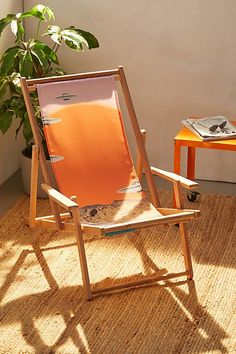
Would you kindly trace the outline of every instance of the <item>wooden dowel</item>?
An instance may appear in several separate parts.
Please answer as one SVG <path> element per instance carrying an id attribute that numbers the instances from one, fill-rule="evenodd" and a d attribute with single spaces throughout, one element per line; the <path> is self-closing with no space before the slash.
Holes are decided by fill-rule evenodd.
<path id="1" fill-rule="evenodd" d="M 102 71 L 92 72 L 77 74 L 59 76 L 47 77 L 48 78 L 31 79 L 27 80 L 27 85 L 33 89 L 31 90 L 36 90 L 36 89 L 35 85 L 38 84 L 54 82 L 58 82 L 70 80 L 75 80 L 87 78 L 93 78 L 98 77 L 111 76 L 116 75 L 117 80 L 119 77 L 119 69 L 113 69 L 115 70 L 110 70 Z"/>
<path id="2" fill-rule="evenodd" d="M 50 220 L 50 219 L 52 220 L 54 219 L 54 215 L 50 215 L 46 216 L 36 217 L 36 221 L 41 220 L 47 219 Z M 70 218 L 71 216 L 72 215 L 68 212 L 64 212 L 66 213 L 60 213 L 60 217 L 62 220 L 66 218 Z"/>
<path id="3" fill-rule="evenodd" d="M 89 226 L 81 225 L 81 228 L 83 232 L 83 234 L 89 235 L 93 235 L 100 236 L 104 235 L 104 233 L 103 229 L 97 227 L 93 227 Z M 58 230 L 58 228 L 54 220 L 49 219 L 45 219 L 37 220 L 36 218 L 36 225 L 39 225 L 45 228 L 52 230 Z M 61 230 L 71 231 L 75 231 L 75 224 L 71 222 L 62 222 Z"/>
<path id="4" fill-rule="evenodd" d="M 181 222 L 179 221 L 185 222 L 195 217 L 195 213 L 191 211 L 183 212 L 181 211 L 180 213 L 172 215 L 166 215 L 164 216 L 160 214 L 160 217 L 158 217 L 151 219 L 147 219 L 143 221 L 139 221 L 123 222 L 119 224 L 115 224 L 108 226 L 105 227 L 105 232 L 107 233 L 133 228 L 142 228 L 154 226 L 159 224 L 163 224 L 173 222 Z"/>
<path id="5" fill-rule="evenodd" d="M 134 287 L 147 284 L 147 285 L 155 282 L 168 280 L 174 278 L 188 275 L 188 272 L 184 271 L 186 272 L 172 273 L 166 275 L 160 276 L 158 276 L 148 277 L 144 279 L 136 280 L 138 281 L 132 281 L 128 283 L 126 283 L 114 285 L 110 287 L 100 288 L 96 289 L 92 289 L 92 294 L 98 294 L 111 291 L 119 290 L 127 288 Z"/>

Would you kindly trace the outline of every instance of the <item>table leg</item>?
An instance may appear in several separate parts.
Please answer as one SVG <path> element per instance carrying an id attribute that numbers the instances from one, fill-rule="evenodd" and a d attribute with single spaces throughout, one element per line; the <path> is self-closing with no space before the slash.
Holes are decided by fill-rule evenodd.
<path id="1" fill-rule="evenodd" d="M 181 164 L 181 147 L 179 143 L 180 142 L 175 141 L 174 144 L 174 173 L 179 174 L 180 174 Z"/>
<path id="2" fill-rule="evenodd" d="M 174 173 L 178 174 L 178 175 L 180 174 L 181 166 L 181 145 L 175 139 L 174 144 Z M 174 195 L 174 187 L 173 190 L 173 208 L 176 208 L 177 206 L 177 204 Z"/>
<path id="3" fill-rule="evenodd" d="M 195 147 L 190 147 L 189 145 L 188 149 L 187 164 L 187 178 L 191 180 L 194 180 L 195 176 L 195 161 L 196 151 Z"/>

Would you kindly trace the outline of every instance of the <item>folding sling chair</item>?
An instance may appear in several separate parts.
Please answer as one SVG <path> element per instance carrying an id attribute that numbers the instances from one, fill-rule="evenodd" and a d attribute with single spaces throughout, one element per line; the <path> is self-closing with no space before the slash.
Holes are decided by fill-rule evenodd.
<path id="1" fill-rule="evenodd" d="M 146 283 L 183 276 L 191 279 L 193 275 L 189 244 L 187 233 L 186 222 L 199 216 L 199 211 L 184 209 L 181 201 L 180 188 L 182 186 L 188 189 L 196 189 L 197 183 L 174 174 L 150 166 L 144 144 L 145 131 L 140 130 L 124 73 L 123 66 L 118 69 L 80 74 L 28 80 L 21 78 L 21 84 L 34 137 L 35 145 L 33 149 L 32 164 L 32 177 L 29 224 L 32 228 L 38 226 L 46 228 L 61 230 L 75 230 L 84 287 L 87 300 L 91 299 L 94 294 L 130 287 L 134 287 Z M 84 244 L 84 237 L 88 233 L 95 235 L 113 235 L 155 226 L 160 224 L 179 224 L 185 267 L 183 272 L 166 274 L 161 276 L 153 276 L 123 284 L 116 284 L 108 288 L 91 288 Z M 137 164 L 134 168 L 126 137 L 125 130 L 119 105 L 116 87 L 118 81 L 120 82 L 137 145 Z M 52 168 L 56 178 L 58 189 L 53 188 L 50 174 L 47 165 L 31 99 L 31 93 L 36 91 L 38 93 L 43 125 Z M 41 186 L 48 195 L 52 210 L 52 215 L 40 217 L 36 217 L 36 198 L 37 168 L 38 156 L 40 162 L 45 182 Z M 176 208 L 161 208 L 153 177 L 155 174 L 173 182 Z M 141 187 L 140 180 L 143 170 L 146 176 L 150 197 L 150 202 L 146 197 Z M 107 208 L 113 211 L 103 220 L 97 219 L 99 213 Z M 84 210 L 89 211 L 89 217 L 84 217 Z M 59 211 L 59 206 L 65 209 L 64 214 Z M 141 211 L 137 212 L 137 205 Z"/>

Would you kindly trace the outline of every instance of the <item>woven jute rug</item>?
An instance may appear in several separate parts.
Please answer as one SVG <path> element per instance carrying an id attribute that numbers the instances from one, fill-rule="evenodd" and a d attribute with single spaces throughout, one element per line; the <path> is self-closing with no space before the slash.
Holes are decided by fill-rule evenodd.
<path id="1" fill-rule="evenodd" d="M 73 233 L 63 232 L 41 232 L 37 238 L 27 226 L 23 224 L 23 218 L 28 214 L 29 200 L 24 196 L 0 221 L 1 262 L 0 277 L 0 353 L 136 353 L 236 353 L 236 198 L 227 196 L 201 195 L 198 201 L 192 203 L 186 202 L 186 207 L 201 210 L 202 217 L 188 224 L 194 271 L 194 281 L 186 282 L 184 278 L 177 281 L 170 281 L 99 296 L 88 302 L 84 299 L 77 249 Z M 178 229 L 175 225 L 150 228 L 141 232 L 124 234 L 113 237 L 88 237 L 85 244 L 93 286 L 106 285 L 159 272 L 183 271 L 183 264 Z M 171 195 L 167 192 L 161 192 L 162 206 L 171 206 Z M 47 201 L 41 199 L 38 212 L 43 213 L 47 208 Z"/>

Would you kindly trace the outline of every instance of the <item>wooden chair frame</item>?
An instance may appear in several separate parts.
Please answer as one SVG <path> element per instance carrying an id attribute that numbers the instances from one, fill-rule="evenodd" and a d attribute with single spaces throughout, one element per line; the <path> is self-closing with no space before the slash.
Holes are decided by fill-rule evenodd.
<path id="1" fill-rule="evenodd" d="M 76 231 L 76 236 L 85 293 L 86 298 L 90 300 L 94 294 L 130 287 L 134 287 L 140 285 L 182 276 L 186 276 L 190 280 L 193 276 L 192 265 L 187 231 L 186 222 L 200 215 L 199 210 L 194 210 L 184 209 L 179 188 L 183 187 L 189 189 L 196 189 L 198 184 L 175 174 L 152 167 L 150 167 L 145 147 L 145 138 L 146 134 L 145 130 L 140 130 L 124 72 L 123 67 L 119 67 L 118 69 L 80 74 L 28 80 L 21 78 L 21 85 L 34 137 L 35 145 L 33 146 L 32 159 L 31 181 L 30 212 L 28 222 L 31 228 L 40 227 L 57 230 L 71 230 Z M 73 80 L 105 76 L 109 76 L 113 75 L 120 81 L 129 115 L 136 139 L 137 147 L 137 156 L 136 169 L 139 179 L 144 171 L 146 176 L 152 204 L 162 213 L 163 217 L 154 219 L 130 223 L 129 222 L 113 224 L 109 226 L 96 226 L 83 224 L 80 220 L 80 216 L 79 205 L 76 197 L 68 198 L 52 187 L 52 183 L 36 121 L 33 106 L 30 97 L 30 93 L 36 91 L 36 84 Z M 180 233 L 185 265 L 185 271 L 177 273 L 173 273 L 162 276 L 154 276 L 127 283 L 116 285 L 110 287 L 96 289 L 92 289 L 90 281 L 84 245 L 84 241 L 83 236 L 88 233 L 101 235 L 113 232 L 124 231 L 131 228 L 139 229 L 149 227 L 160 224 L 174 224 L 179 224 Z M 161 208 L 153 176 L 157 175 L 168 180 L 173 183 L 173 186 L 176 208 Z M 48 195 L 52 210 L 52 215 L 40 217 L 36 216 L 37 191 L 38 169 L 38 160 L 40 163 L 45 183 L 42 184 L 42 188 Z M 59 212 L 59 205 L 65 210 L 64 214 Z M 73 222 L 66 220 L 72 216 Z"/>

